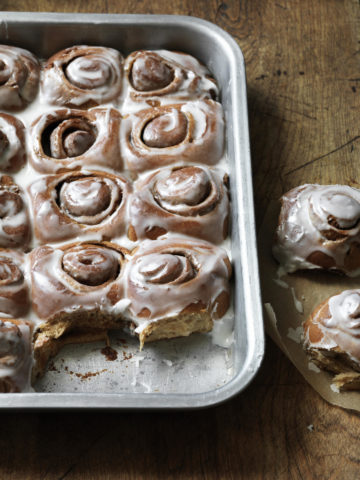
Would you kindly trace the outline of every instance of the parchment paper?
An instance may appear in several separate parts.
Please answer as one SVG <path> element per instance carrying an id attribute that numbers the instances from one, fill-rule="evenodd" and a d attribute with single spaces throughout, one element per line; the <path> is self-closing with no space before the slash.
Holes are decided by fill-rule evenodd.
<path id="1" fill-rule="evenodd" d="M 333 375 L 318 369 L 314 364 L 310 362 L 302 347 L 301 340 L 301 324 L 318 304 L 332 295 L 351 288 L 360 288 L 360 278 L 352 279 L 328 272 L 309 271 L 305 272 L 298 272 L 281 276 L 279 281 L 278 274 L 279 266 L 272 256 L 271 249 L 274 232 L 276 227 L 280 208 L 280 202 L 272 202 L 269 206 L 262 226 L 258 236 L 259 260 L 261 276 L 265 326 L 266 331 L 315 390 L 326 400 L 332 404 L 360 412 L 360 391 L 338 392 L 332 382 Z M 299 310 L 303 310 L 302 314 Z"/>

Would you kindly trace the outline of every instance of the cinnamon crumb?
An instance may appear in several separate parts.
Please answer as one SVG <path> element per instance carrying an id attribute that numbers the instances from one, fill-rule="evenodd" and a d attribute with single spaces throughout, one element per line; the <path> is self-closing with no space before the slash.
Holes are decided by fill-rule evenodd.
<path id="1" fill-rule="evenodd" d="M 101 351 L 101 353 L 105 356 L 107 361 L 112 361 L 117 360 L 118 356 L 118 352 L 109 346 L 105 346 Z"/>
<path id="2" fill-rule="evenodd" d="M 83 381 L 91 377 L 97 376 L 98 375 L 106 371 L 107 371 L 107 369 L 103 369 L 103 370 L 95 372 L 87 372 L 84 374 L 78 373 L 74 373 L 75 375 Z"/>
<path id="3" fill-rule="evenodd" d="M 127 355 L 125 351 L 122 352 L 123 356 L 123 360 L 130 360 L 133 356 L 131 353 Z"/>
<path id="4" fill-rule="evenodd" d="M 50 363 L 49 361 L 48 367 L 48 371 L 54 371 L 58 373 L 60 373 L 60 372 L 56 367 L 53 361 L 51 361 Z"/>

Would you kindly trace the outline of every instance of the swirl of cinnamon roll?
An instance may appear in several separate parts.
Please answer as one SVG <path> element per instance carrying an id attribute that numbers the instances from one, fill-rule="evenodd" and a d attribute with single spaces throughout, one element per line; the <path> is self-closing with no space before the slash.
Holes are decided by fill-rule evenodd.
<path id="1" fill-rule="evenodd" d="M 3 113 L 0 113 L 0 171 L 5 172 L 17 172 L 24 165 L 26 160 L 25 143 L 25 128 L 22 122 L 14 116 Z"/>
<path id="2" fill-rule="evenodd" d="M 218 94 L 218 88 L 208 69 L 192 56 L 187 54 L 163 50 L 153 51 L 142 50 L 131 53 L 125 61 L 125 74 L 127 81 L 128 95 L 125 101 L 125 109 L 137 108 L 135 103 L 146 102 L 153 106 L 168 102 L 180 101 L 203 98 L 209 98 L 216 99 Z"/>
<path id="3" fill-rule="evenodd" d="M 17 320 L 4 318 L 0 318 L 0 393 L 10 393 L 30 391 L 30 381 L 32 361 L 31 352 L 31 328 L 28 322 Z"/>
<path id="4" fill-rule="evenodd" d="M 28 246 L 30 238 L 30 232 L 28 212 L 23 193 L 18 186 L 13 181 L 11 177 L 3 174 L 0 178 L 0 247 L 19 247 L 26 249 Z"/>
<path id="5" fill-rule="evenodd" d="M 210 331 L 214 320 L 223 316 L 229 305 L 229 279 L 231 272 L 231 266 L 226 254 L 223 250 L 208 243 L 192 239 L 186 240 L 177 238 L 153 241 L 145 240 L 135 252 L 134 256 L 129 260 L 126 277 L 127 286 L 126 295 L 130 299 L 129 311 L 137 327 L 135 332 L 139 334 L 141 346 L 146 341 L 161 338 L 169 338 L 177 336 L 185 336 L 197 331 Z"/>
<path id="6" fill-rule="evenodd" d="M 360 193 L 358 189 L 343 185 L 304 185 L 291 190 L 281 198 L 282 205 L 272 253 L 286 271 L 291 272 L 300 269 L 310 269 L 319 268 L 339 271 L 351 276 L 360 275 Z"/>
<path id="7" fill-rule="evenodd" d="M 146 238 L 154 239 L 170 231 L 186 234 L 216 243 L 220 243 L 226 238 L 228 227 L 229 205 L 227 186 L 227 176 L 204 166 L 185 166 L 183 167 L 164 168 L 149 175 L 144 179 L 135 182 L 135 192 L 131 199 L 129 207 L 129 216 L 131 223 L 128 232 L 129 238 L 134 241 Z"/>
<path id="8" fill-rule="evenodd" d="M 76 108 L 82 107 L 87 108 L 99 105 L 115 99 L 121 94 L 123 58 L 119 52 L 111 48 L 81 45 L 68 48 L 53 55 L 45 64 L 42 80 L 42 94 L 49 103 Z"/>
<path id="9" fill-rule="evenodd" d="M 121 235 L 125 232 L 126 210 L 131 188 L 129 181 L 123 177 L 104 172 L 92 171 L 93 172 L 72 172 L 59 175 L 46 176 L 37 180 L 30 185 L 29 189 L 33 210 L 35 236 L 42 243 L 61 241 L 91 233 L 100 234 L 102 239 L 106 240 Z"/>
<path id="10" fill-rule="evenodd" d="M 32 125 L 29 137 L 30 153 L 30 160 L 33 167 L 41 173 L 61 173 L 95 165 L 108 167 L 118 171 L 122 171 L 122 162 L 120 158 L 118 134 L 119 130 L 120 115 L 115 109 L 97 108 L 89 111 L 62 109 L 50 113 L 46 113 L 37 119 Z"/>
<path id="11" fill-rule="evenodd" d="M 57 338 L 68 330 L 102 329 L 119 324 L 119 314 L 114 306 L 124 297 L 123 276 L 123 268 L 127 251 L 123 248 L 110 242 L 84 242 L 65 245 L 61 247 L 41 246 L 32 251 L 30 255 L 32 283 L 32 293 L 33 307 L 41 321 L 40 330 L 48 335 Z"/>
<path id="12" fill-rule="evenodd" d="M 25 259 L 22 253 L 14 250 L 6 249 L 0 249 L 0 315 L 5 314 L 15 318 L 21 317 L 27 313 L 29 308 L 28 287 L 24 275 L 24 269 Z"/>
<path id="13" fill-rule="evenodd" d="M 222 108 L 220 104 L 211 100 L 201 100 L 182 104 L 165 106 L 144 110 L 125 117 L 121 123 L 120 134 L 120 149 L 128 169 L 133 172 L 140 172 L 171 164 L 189 162 L 213 165 L 220 159 L 223 153 L 224 139 L 224 125 Z"/>
<path id="14" fill-rule="evenodd" d="M 35 97 L 38 90 L 40 66 L 38 61 L 34 55 L 28 51 L 20 48 L 4 45 L 0 45 L 0 108 L 10 110 L 18 110 L 27 106 Z"/>

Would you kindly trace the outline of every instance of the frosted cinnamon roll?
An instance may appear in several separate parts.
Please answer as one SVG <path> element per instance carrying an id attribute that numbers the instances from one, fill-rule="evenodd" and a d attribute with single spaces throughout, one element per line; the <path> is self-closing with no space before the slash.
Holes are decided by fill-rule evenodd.
<path id="1" fill-rule="evenodd" d="M 360 289 L 344 291 L 327 299 L 316 308 L 304 324 L 304 348 L 314 363 L 321 368 L 337 374 L 333 382 L 341 389 L 360 389 Z"/>
<path id="2" fill-rule="evenodd" d="M 27 249 L 30 238 L 30 232 L 28 212 L 24 196 L 18 185 L 14 183 L 11 177 L 3 174 L 0 178 L 0 247 L 19 247 L 23 249 Z"/>
<path id="3" fill-rule="evenodd" d="M 0 45 L 0 109 L 15 110 L 19 110 L 27 106 L 35 97 L 38 90 L 40 66 L 38 61 L 34 55 L 28 51 L 20 48 L 4 45 Z"/>
<path id="4" fill-rule="evenodd" d="M 303 185 L 292 190 L 281 198 L 282 205 L 273 250 L 273 254 L 287 272 L 291 272 L 301 269 L 322 269 L 339 271 L 351 276 L 360 275 L 360 190 L 344 185 Z"/>
<path id="5" fill-rule="evenodd" d="M 229 303 L 229 278 L 231 274 L 231 266 L 225 251 L 208 243 L 195 240 L 186 240 L 179 238 L 171 238 L 154 241 L 145 240 L 137 250 L 127 265 L 126 276 L 127 287 L 125 296 L 130 300 L 129 311 L 136 326 L 135 332 L 139 335 L 141 346 L 147 341 L 180 336 L 186 336 L 194 332 L 206 332 L 212 330 L 213 320 L 222 317 L 228 309 Z"/>
<path id="6" fill-rule="evenodd" d="M 85 172 L 73 172 L 57 175 L 42 177 L 30 185 L 29 189 L 33 210 L 35 236 L 42 243 L 61 241 L 87 234 L 99 234 L 104 241 L 113 237 L 122 235 L 126 230 L 125 226 L 126 218 L 126 207 L 131 188 L 130 182 L 123 177 L 104 172 L 92 171 Z"/>
<path id="7" fill-rule="evenodd" d="M 21 320 L 10 319 L 4 318 L 0 318 L 0 393 L 13 393 L 30 391 L 31 387 L 31 378 L 32 358 L 31 337 L 32 329 L 29 323 Z"/>
<path id="8" fill-rule="evenodd" d="M 123 58 L 119 52 L 111 48 L 81 45 L 71 47 L 61 51 L 49 58 L 44 67 L 42 79 L 42 94 L 48 103 L 77 108 L 81 107 L 88 108 L 108 102 L 117 98 L 121 94 Z"/>
<path id="9" fill-rule="evenodd" d="M 126 250 L 119 246 L 108 242 L 85 242 L 66 245 L 58 248 L 47 246 L 41 246 L 32 251 L 30 255 L 32 286 L 32 297 L 33 307 L 40 320 L 36 335 L 41 333 L 52 338 L 58 338 L 67 332 L 83 330 L 96 330 L 110 328 L 118 328 L 121 324 L 122 301 L 124 297 L 123 272 Z"/>
<path id="10" fill-rule="evenodd" d="M 30 162 L 35 169 L 42 173 L 61 173 L 95 165 L 108 167 L 118 171 L 122 171 L 122 162 L 120 158 L 118 133 L 119 129 L 120 115 L 115 109 L 97 108 L 89 111 L 62 109 L 56 110 L 51 113 L 46 113 L 39 117 L 32 125 L 29 136 Z"/>
<path id="11" fill-rule="evenodd" d="M 24 165 L 26 160 L 25 143 L 25 128 L 22 122 L 14 116 L 3 113 L 0 113 L 0 171 L 13 173 L 18 171 Z"/>
<path id="12" fill-rule="evenodd" d="M 21 252 L 8 249 L 0 249 L 0 317 L 6 315 L 7 315 L 13 318 L 18 318 L 23 316 L 28 312 L 30 305 L 28 293 L 28 288 L 24 273 L 25 267 L 25 257 Z"/>
<path id="13" fill-rule="evenodd" d="M 192 56 L 184 53 L 163 50 L 153 51 L 141 50 L 132 53 L 127 58 L 125 62 L 125 73 L 127 81 L 128 94 L 128 98 L 125 102 L 125 106 L 130 106 L 131 102 L 146 102 L 152 106 L 168 101 L 180 101 L 193 99 L 206 98 L 216 99 L 218 94 L 218 88 L 208 69 Z"/>
<path id="14" fill-rule="evenodd" d="M 224 125 L 222 108 L 220 104 L 211 100 L 201 100 L 182 104 L 165 106 L 144 110 L 128 116 L 122 120 L 120 133 L 121 151 L 123 157 L 129 170 L 135 172 L 140 172 L 171 164 L 183 162 L 199 163 L 213 165 L 220 159 L 223 153 L 224 141 Z"/>
<path id="15" fill-rule="evenodd" d="M 204 166 L 185 166 L 183 167 L 164 168 L 153 173 L 135 183 L 135 191 L 129 206 L 129 216 L 131 223 L 128 232 L 129 238 L 134 241 L 145 238 L 154 239 L 170 231 L 186 234 L 218 244 L 226 238 L 228 229 L 229 203 L 227 187 L 227 176 Z"/>

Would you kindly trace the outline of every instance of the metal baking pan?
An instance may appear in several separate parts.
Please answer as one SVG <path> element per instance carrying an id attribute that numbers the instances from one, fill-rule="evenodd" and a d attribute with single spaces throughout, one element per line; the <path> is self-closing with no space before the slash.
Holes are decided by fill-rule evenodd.
<path id="1" fill-rule="evenodd" d="M 231 179 L 232 225 L 231 253 L 234 270 L 233 306 L 234 310 L 234 341 L 228 349 L 213 344 L 211 335 L 198 335 L 150 344 L 139 352 L 137 340 L 118 333 L 112 334 L 112 345 L 118 350 L 118 358 L 111 363 L 99 352 L 104 345 L 92 344 L 65 347 L 52 363 L 46 376 L 34 386 L 37 393 L 29 393 L 0 395 L 0 408 L 138 408 L 157 409 L 206 407 L 220 403 L 243 390 L 256 374 L 264 354 L 264 339 L 256 244 L 247 108 L 245 67 L 242 53 L 232 37 L 215 25 L 193 17 L 157 15 L 120 15 L 29 13 L 2 13 L 0 23 L 0 42 L 28 49 L 43 59 L 66 47 L 76 44 L 102 45 L 118 49 L 125 55 L 137 49 L 165 49 L 183 51 L 191 54 L 207 65 L 219 83 L 226 120 L 226 145 Z"/>

